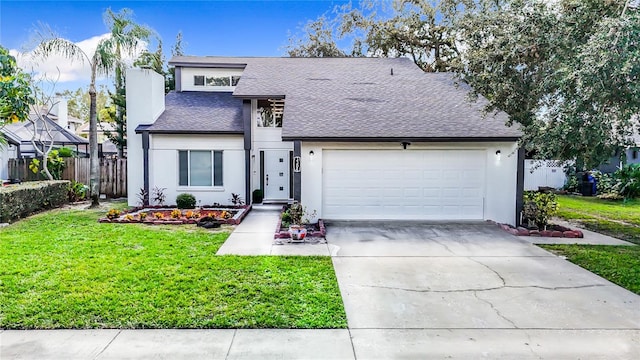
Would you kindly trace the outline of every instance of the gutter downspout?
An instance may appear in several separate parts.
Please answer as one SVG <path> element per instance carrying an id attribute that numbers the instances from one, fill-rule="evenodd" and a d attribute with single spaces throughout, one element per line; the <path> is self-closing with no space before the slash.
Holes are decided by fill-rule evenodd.
<path id="1" fill-rule="evenodd" d="M 143 173 L 144 183 L 143 187 L 144 191 L 144 197 L 143 202 L 145 206 L 149 206 L 149 189 L 150 185 L 149 176 L 149 131 L 142 131 L 142 137 L 143 159 Z"/>
<path id="2" fill-rule="evenodd" d="M 252 139 L 251 105 L 251 100 L 245 99 L 243 101 L 242 114 L 243 118 L 244 136 L 245 164 L 245 204 L 252 204 L 251 183 L 251 148 L 252 144 L 251 137 Z"/>

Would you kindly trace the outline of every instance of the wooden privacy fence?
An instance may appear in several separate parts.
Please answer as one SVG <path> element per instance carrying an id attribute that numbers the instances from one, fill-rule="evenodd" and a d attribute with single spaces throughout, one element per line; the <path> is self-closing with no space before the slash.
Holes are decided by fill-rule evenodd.
<path id="1" fill-rule="evenodd" d="M 105 195 L 110 198 L 127 197 L 127 164 L 126 159 L 118 159 L 104 158 L 100 160 L 100 193 Z M 90 177 L 90 158 L 65 158 L 65 167 L 62 174 L 62 180 L 74 180 L 88 185 Z M 29 168 L 32 159 L 10 159 L 8 163 L 9 175 L 10 179 L 19 179 L 22 181 L 35 181 L 44 179 L 41 174 L 34 174 Z"/>

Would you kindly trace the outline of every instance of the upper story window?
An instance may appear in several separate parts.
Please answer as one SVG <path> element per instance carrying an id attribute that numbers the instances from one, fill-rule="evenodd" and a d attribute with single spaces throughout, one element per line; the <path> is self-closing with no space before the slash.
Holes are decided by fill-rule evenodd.
<path id="1" fill-rule="evenodd" d="M 284 100 L 280 99 L 271 99 L 267 100 L 258 100 L 257 107 L 257 127 L 273 127 L 282 128 L 282 121 L 284 104 Z"/>
<path id="2" fill-rule="evenodd" d="M 220 87 L 236 86 L 241 76 L 236 75 L 226 76 L 212 76 L 194 75 L 194 86 Z"/>

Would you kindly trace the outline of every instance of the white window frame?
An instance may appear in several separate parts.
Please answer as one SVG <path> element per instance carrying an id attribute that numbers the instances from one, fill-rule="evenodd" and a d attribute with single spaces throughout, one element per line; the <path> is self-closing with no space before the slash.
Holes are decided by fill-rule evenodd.
<path id="1" fill-rule="evenodd" d="M 179 189 L 213 189 L 224 190 L 224 150 L 216 149 L 217 150 L 203 149 L 178 149 L 176 153 L 177 159 L 177 184 Z M 212 164 L 211 171 L 211 185 L 191 185 L 191 151 L 200 152 L 209 152 L 211 157 Z M 180 183 L 180 168 L 181 170 L 180 155 L 181 152 L 187 152 L 187 184 L 185 185 Z M 221 184 L 216 185 L 216 178 L 215 176 L 217 163 L 215 154 L 218 152 L 221 154 L 220 169 Z"/>
<path id="2" fill-rule="evenodd" d="M 239 82 L 241 75 L 225 75 L 221 76 L 211 75 L 193 75 L 193 81 L 194 87 L 198 87 L 221 88 L 232 88 L 236 86 L 237 82 L 236 81 L 236 85 L 233 85 L 233 79 L 237 77 Z M 208 82 L 208 78 L 228 78 L 229 84 L 230 85 L 209 85 Z M 203 77 L 204 79 L 203 85 L 196 85 L 196 80 L 195 82 L 196 77 Z"/>

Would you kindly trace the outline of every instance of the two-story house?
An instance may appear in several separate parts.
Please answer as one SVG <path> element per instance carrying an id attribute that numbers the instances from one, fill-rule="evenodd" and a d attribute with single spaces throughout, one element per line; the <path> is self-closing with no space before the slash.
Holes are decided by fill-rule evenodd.
<path id="1" fill-rule="evenodd" d="M 505 126 L 508 116 L 504 113 L 484 115 L 482 109 L 487 100 L 467 101 L 468 87 L 456 84 L 451 74 L 424 73 L 408 59 L 360 58 L 241 58 L 180 56 L 169 61 L 176 68 L 176 90 L 164 96 L 162 77 L 149 70 L 132 69 L 127 72 L 128 162 L 129 203 L 134 206 L 141 189 L 164 188 L 170 203 L 181 193 L 193 193 L 201 204 L 228 203 L 233 192 L 250 202 L 253 189 L 263 189 L 265 201 L 282 202 L 297 200 L 324 219 L 368 219 L 491 220 L 515 224 L 522 193 L 523 152 L 518 149 L 519 128 Z"/>

